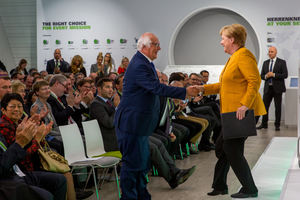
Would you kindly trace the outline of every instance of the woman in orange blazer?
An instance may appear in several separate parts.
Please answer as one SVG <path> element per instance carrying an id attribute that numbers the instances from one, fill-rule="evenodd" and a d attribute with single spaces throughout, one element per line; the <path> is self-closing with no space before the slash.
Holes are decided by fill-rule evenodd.
<path id="1" fill-rule="evenodd" d="M 220 93 L 220 105 L 221 113 L 232 112 L 237 112 L 236 117 L 242 120 L 245 116 L 245 112 L 249 109 L 253 109 L 256 117 L 267 113 L 259 91 L 261 80 L 257 66 L 257 62 L 254 56 L 249 50 L 244 47 L 245 45 L 247 34 L 246 29 L 241 25 L 237 24 L 234 24 L 223 27 L 220 32 L 222 38 L 221 44 L 224 48 L 224 52 L 230 54 L 231 56 L 228 60 L 219 78 L 219 83 L 206 85 L 198 88 L 206 95 L 215 94 Z M 228 194 L 228 187 L 226 181 L 228 171 L 231 165 L 234 172 L 241 183 L 242 187 L 239 192 L 231 195 L 234 198 L 258 197 L 258 191 L 256 187 L 248 164 L 243 154 L 245 141 L 248 138 L 223 139 L 223 133 L 221 133 L 216 142 L 216 155 L 218 159 L 215 168 L 213 186 L 214 190 L 207 195 L 213 196 L 221 194 Z"/>

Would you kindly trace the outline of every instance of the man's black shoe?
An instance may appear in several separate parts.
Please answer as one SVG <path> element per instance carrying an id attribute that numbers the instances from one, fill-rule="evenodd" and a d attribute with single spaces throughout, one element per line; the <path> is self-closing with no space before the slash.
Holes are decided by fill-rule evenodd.
<path id="1" fill-rule="evenodd" d="M 263 125 L 259 125 L 261 126 L 256 127 L 256 129 L 268 129 L 268 126 Z"/>
<path id="2" fill-rule="evenodd" d="M 275 129 L 275 131 L 280 131 L 280 130 L 279 126 L 276 126 Z"/>
<path id="3" fill-rule="evenodd" d="M 214 191 L 207 193 L 207 195 L 212 196 L 223 195 L 228 194 L 228 190 L 224 190 L 214 189 L 212 190 Z"/>
<path id="4" fill-rule="evenodd" d="M 182 170 L 180 170 L 176 175 L 175 174 L 169 182 L 170 187 L 173 189 L 175 188 L 180 184 L 184 183 L 194 172 L 196 168 L 196 166 L 194 166 L 188 169 Z"/>
<path id="5" fill-rule="evenodd" d="M 232 194 L 231 197 L 234 198 L 244 198 L 253 197 L 257 197 L 258 196 L 258 192 L 250 194 L 246 194 L 239 192 L 238 193 Z"/>
<path id="6" fill-rule="evenodd" d="M 94 193 L 94 191 L 90 190 L 86 191 L 76 191 L 76 199 L 85 199 L 93 195 Z"/>
<path id="7" fill-rule="evenodd" d="M 199 151 L 210 151 L 215 149 L 213 145 L 213 147 L 210 145 L 199 145 L 198 147 Z"/>

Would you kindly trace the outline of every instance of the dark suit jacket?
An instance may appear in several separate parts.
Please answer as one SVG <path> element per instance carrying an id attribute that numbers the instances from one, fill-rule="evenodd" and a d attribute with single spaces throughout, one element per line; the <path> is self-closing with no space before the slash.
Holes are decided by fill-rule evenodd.
<path id="1" fill-rule="evenodd" d="M 81 117 L 81 111 L 75 108 L 74 107 L 74 111 L 70 106 L 68 106 L 65 97 L 64 99 L 64 95 L 60 98 L 64 106 L 64 108 L 53 96 L 49 95 L 51 96 L 47 99 L 47 101 L 50 105 L 52 109 L 52 111 L 58 126 L 63 125 L 67 125 L 68 123 L 68 117 L 69 119 L 70 115 L 79 126 L 78 121 Z M 80 124 L 81 126 L 81 122 L 80 120 Z"/>
<path id="2" fill-rule="evenodd" d="M 277 57 L 275 64 L 274 63 L 273 73 L 275 73 L 275 77 L 272 78 L 273 84 L 273 88 L 275 92 L 275 93 L 279 94 L 285 92 L 286 90 L 285 84 L 284 81 L 288 76 L 288 73 L 286 64 L 285 60 L 283 60 Z M 269 78 L 267 79 L 266 80 L 265 76 L 269 71 L 270 58 L 269 60 L 264 61 L 261 73 L 261 79 L 265 80 L 264 91 L 264 93 L 267 93 L 269 88 Z"/>
<path id="3" fill-rule="evenodd" d="M 4 152 L 2 148 L 0 148 L 0 181 L 1 179 L 1 178 L 6 177 L 14 176 L 14 174 L 13 165 L 21 161 L 22 158 L 26 156 L 26 150 L 22 148 L 19 144 L 15 143 L 14 143 Z M 4 137 L 1 133 L 0 136 L 0 140 L 7 148 L 8 146 Z"/>
<path id="4" fill-rule="evenodd" d="M 47 70 L 48 74 L 54 74 L 55 64 L 55 63 L 54 59 L 47 61 L 46 72 Z M 66 62 L 62 61 L 60 61 L 60 63 L 59 67 L 61 72 L 68 72 L 67 67 L 67 66 Z"/>
<path id="5" fill-rule="evenodd" d="M 160 110 L 159 96 L 166 96 L 179 99 L 184 99 L 186 95 L 186 88 L 171 87 L 160 83 L 156 73 L 148 59 L 138 51 L 134 56 L 129 64 L 124 76 L 122 98 L 115 115 L 114 123 L 116 127 L 122 131 L 132 134 L 142 136 L 150 136 L 154 131 L 157 126 Z"/>
<path id="6" fill-rule="evenodd" d="M 114 108 L 113 103 L 109 100 L 111 104 L 113 107 L 111 107 L 99 97 L 97 96 L 91 104 L 90 107 L 90 115 L 91 119 L 97 119 L 98 123 L 100 127 L 104 143 L 105 151 L 119 151 L 116 135 L 115 127 L 113 123 L 114 118 L 115 114 L 115 106 Z"/>

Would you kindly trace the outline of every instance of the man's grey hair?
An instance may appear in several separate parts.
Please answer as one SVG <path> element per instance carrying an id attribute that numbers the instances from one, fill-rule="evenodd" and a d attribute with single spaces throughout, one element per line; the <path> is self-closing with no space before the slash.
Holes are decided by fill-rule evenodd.
<path id="1" fill-rule="evenodd" d="M 203 79 L 203 76 L 201 74 L 197 74 L 199 75 L 199 78 Z"/>
<path id="2" fill-rule="evenodd" d="M 61 83 L 67 81 L 68 81 L 66 77 L 65 76 L 60 74 L 55 74 L 57 75 L 53 75 L 52 78 L 51 77 L 49 84 L 51 88 L 57 81 Z"/>
<path id="3" fill-rule="evenodd" d="M 150 32 L 149 35 L 147 32 L 145 35 L 140 37 L 138 41 L 137 46 L 138 50 L 141 51 L 143 47 L 144 46 L 148 46 L 149 48 L 152 42 L 150 38 L 149 37 Z"/>

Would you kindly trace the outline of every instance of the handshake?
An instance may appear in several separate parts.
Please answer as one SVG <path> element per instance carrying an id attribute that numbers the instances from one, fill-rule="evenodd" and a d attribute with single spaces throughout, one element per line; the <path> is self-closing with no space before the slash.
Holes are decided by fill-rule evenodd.
<path id="1" fill-rule="evenodd" d="M 204 86 L 200 85 L 196 85 L 194 86 L 190 86 L 186 88 L 186 99 L 191 99 L 189 98 L 196 97 L 200 92 L 204 93 L 204 90 L 205 92 Z"/>

